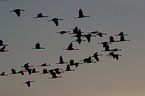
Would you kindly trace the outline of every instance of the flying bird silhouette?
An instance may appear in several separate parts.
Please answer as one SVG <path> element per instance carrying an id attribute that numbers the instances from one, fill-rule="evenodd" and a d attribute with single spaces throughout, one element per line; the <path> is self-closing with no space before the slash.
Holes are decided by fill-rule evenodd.
<path id="1" fill-rule="evenodd" d="M 34 67 L 31 72 L 32 73 L 39 73 L 41 71 L 36 71 L 36 69 Z"/>
<path id="2" fill-rule="evenodd" d="M 29 63 L 25 63 L 27 64 L 24 64 L 24 66 L 21 66 L 21 67 L 26 69 L 30 67 L 34 67 L 32 66 L 30 66 Z"/>
<path id="3" fill-rule="evenodd" d="M 64 64 L 69 62 L 64 62 L 63 57 L 61 55 L 59 58 L 59 62 L 55 64 Z"/>
<path id="4" fill-rule="evenodd" d="M 84 61 L 84 63 L 97 63 L 93 61 L 90 55 L 89 57 L 79 61 Z"/>
<path id="5" fill-rule="evenodd" d="M 45 63 L 37 66 L 40 67 L 51 66 L 50 64 L 48 65 Z"/>
<path id="6" fill-rule="evenodd" d="M 71 69 L 69 64 L 68 64 L 65 71 L 75 71 Z"/>
<path id="7" fill-rule="evenodd" d="M 58 68 L 54 68 L 56 69 L 53 69 L 57 75 L 58 74 L 64 73 L 63 69 Z M 61 70 L 61 71 L 60 72 L 60 70 Z"/>
<path id="8" fill-rule="evenodd" d="M 26 10 L 16 9 L 9 12 L 15 12 L 18 17 L 20 17 L 21 13 L 21 11 L 25 11 Z"/>
<path id="9" fill-rule="evenodd" d="M 32 17 L 35 18 L 40 18 L 49 17 L 47 16 L 42 15 L 42 13 L 39 13 L 39 15 L 38 13 L 36 17 Z"/>
<path id="10" fill-rule="evenodd" d="M 27 81 L 24 83 L 21 84 L 25 84 L 29 87 L 30 87 L 30 83 L 35 81 Z"/>
<path id="11" fill-rule="evenodd" d="M 1 76 L 7 76 L 9 75 L 4 73 L 6 72 L 2 72 L 0 75 Z"/>
<path id="12" fill-rule="evenodd" d="M 124 32 L 121 32 L 118 34 L 114 36 L 127 36 L 129 34 L 124 34 Z"/>
<path id="13" fill-rule="evenodd" d="M 55 32 L 58 33 L 61 35 L 71 32 L 69 31 L 61 31 L 59 32 Z"/>
<path id="14" fill-rule="evenodd" d="M 58 20 L 62 20 L 64 19 L 54 18 L 50 20 L 48 20 L 48 22 L 53 21 L 57 27 L 59 25 L 58 22 Z"/>
<path id="15" fill-rule="evenodd" d="M 9 75 L 16 74 L 17 74 L 16 70 L 12 68 L 11 71 L 12 73 Z"/>
<path id="16" fill-rule="evenodd" d="M 75 19 L 80 18 L 88 17 L 90 16 L 85 16 L 83 13 L 82 9 L 79 9 L 79 16 L 77 17 L 75 17 Z"/>
<path id="17" fill-rule="evenodd" d="M 68 47 L 67 49 L 62 49 L 65 50 L 70 50 L 68 51 L 76 50 L 80 50 L 78 49 L 74 49 L 73 46 L 72 42 L 71 42 Z"/>
<path id="18" fill-rule="evenodd" d="M 89 33 L 89 34 L 84 35 L 89 43 L 90 43 L 91 39 L 91 37 L 96 37 L 96 36 Z"/>
<path id="19" fill-rule="evenodd" d="M 45 74 L 49 73 L 47 69 L 45 67 L 43 70 L 43 73 L 40 74 Z"/>
<path id="20" fill-rule="evenodd" d="M 120 36 L 120 40 L 121 42 L 125 41 L 129 41 L 130 40 L 126 40 L 124 36 Z"/>
<path id="21" fill-rule="evenodd" d="M 77 68 L 79 64 L 81 64 L 83 63 L 75 62 L 74 61 L 72 58 L 70 61 L 70 65 L 69 63 L 70 66 L 75 66 Z"/>
<path id="22" fill-rule="evenodd" d="M 92 57 L 94 57 L 97 62 L 99 61 L 99 56 L 102 56 L 102 54 L 98 54 L 98 52 L 95 52 Z"/>
<path id="23" fill-rule="evenodd" d="M 113 53 L 115 52 L 110 52 L 109 55 L 105 55 L 108 56 L 112 56 L 114 60 L 115 59 L 118 60 L 120 58 L 118 57 L 122 55 L 116 54 Z"/>
<path id="24" fill-rule="evenodd" d="M 31 48 L 34 49 L 46 49 L 42 47 L 41 47 L 39 42 L 35 44 L 35 48 Z"/>
<path id="25" fill-rule="evenodd" d="M 59 73 L 54 72 L 54 70 L 52 68 L 50 71 L 49 69 L 49 73 L 53 76 L 50 78 L 60 78 L 62 76 L 57 76 L 55 75 Z M 57 69 L 56 69 L 57 71 L 59 70 Z M 50 79 L 49 77 L 48 79 Z"/>
<path id="26" fill-rule="evenodd" d="M 110 36 L 109 39 L 110 39 L 109 42 L 118 42 L 120 41 L 115 41 L 113 36 Z"/>

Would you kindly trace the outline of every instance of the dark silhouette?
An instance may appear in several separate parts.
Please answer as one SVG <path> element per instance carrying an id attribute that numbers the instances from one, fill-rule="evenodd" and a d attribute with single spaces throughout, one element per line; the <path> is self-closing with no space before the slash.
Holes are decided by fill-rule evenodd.
<path id="1" fill-rule="evenodd" d="M 72 58 L 70 61 L 70 66 L 73 66 L 74 64 L 74 60 Z"/>
<path id="2" fill-rule="evenodd" d="M 16 70 L 12 68 L 11 70 L 12 74 L 17 74 Z"/>
<path id="3" fill-rule="evenodd" d="M 70 37 L 76 37 L 78 38 L 74 41 L 71 42 L 79 42 L 77 43 L 81 44 L 81 41 L 85 41 L 86 40 L 82 40 L 81 37 L 85 35 L 82 35 L 83 31 L 82 33 L 80 29 L 75 33 L 76 35 Z M 73 32 L 72 34 L 74 34 Z"/>
<path id="4" fill-rule="evenodd" d="M 9 75 L 5 74 L 5 72 L 2 72 L 0 75 L 1 76 L 7 76 Z"/>
<path id="5" fill-rule="evenodd" d="M 71 32 L 69 31 L 59 31 L 61 32 L 57 32 L 55 33 L 60 33 L 60 35 L 61 35 Z"/>
<path id="6" fill-rule="evenodd" d="M 95 35 L 101 36 L 99 37 L 103 37 L 103 35 L 108 35 L 105 33 L 99 32 Z"/>
<path id="7" fill-rule="evenodd" d="M 47 16 L 42 15 L 42 13 L 39 13 L 39 15 L 38 13 L 36 17 L 32 17 L 35 18 L 40 18 L 49 17 Z"/>
<path id="8" fill-rule="evenodd" d="M 69 63 L 70 66 L 75 66 L 77 68 L 79 64 L 81 64 L 83 63 L 75 62 L 74 61 L 72 58 L 70 61 L 70 65 Z"/>
<path id="9" fill-rule="evenodd" d="M 24 83 L 22 84 L 27 84 L 28 87 L 30 87 L 30 83 L 35 81 L 27 81 Z"/>
<path id="10" fill-rule="evenodd" d="M 77 34 L 79 30 L 77 26 L 73 29 L 73 33 L 71 34 Z"/>
<path id="11" fill-rule="evenodd" d="M 34 49 L 46 49 L 41 47 L 39 42 L 35 44 L 35 48 L 31 48 Z"/>
<path id="12" fill-rule="evenodd" d="M 78 42 L 78 44 L 81 44 L 82 41 L 87 41 L 85 40 L 81 40 L 83 39 L 79 38 L 74 41 L 71 42 Z"/>
<path id="13" fill-rule="evenodd" d="M 85 35 L 84 35 L 89 43 L 90 43 L 91 39 L 91 37 L 96 37 L 96 36 L 91 34 L 87 34 Z"/>
<path id="14" fill-rule="evenodd" d="M 109 47 L 109 45 L 107 45 L 112 43 L 108 42 L 103 42 L 101 43 L 97 43 L 99 44 L 103 44 L 103 49 L 105 47 Z"/>
<path id="15" fill-rule="evenodd" d="M 48 20 L 48 22 L 53 21 L 57 27 L 59 25 L 58 22 L 58 20 L 62 20 L 64 19 L 53 18 L 52 20 Z"/>
<path id="16" fill-rule="evenodd" d="M 19 74 L 24 75 L 24 71 L 22 70 L 17 72 L 17 73 L 21 73 Z"/>
<path id="17" fill-rule="evenodd" d="M 110 52 L 109 55 L 105 55 L 108 56 L 112 56 L 114 60 L 115 59 L 118 60 L 120 58 L 118 57 L 122 55 L 116 54 L 113 53 L 115 52 Z"/>
<path id="18" fill-rule="evenodd" d="M 45 63 L 37 66 L 40 67 L 50 66 L 52 65 L 48 65 Z"/>
<path id="19" fill-rule="evenodd" d="M 32 71 L 33 70 L 29 68 L 29 67 L 24 69 L 28 72 L 29 75 L 31 75 Z"/>
<path id="20" fill-rule="evenodd" d="M 26 69 L 25 70 L 29 73 L 27 74 L 31 75 L 32 72 L 31 71 L 33 70 L 28 67 L 32 67 L 34 66 L 29 66 L 29 63 L 25 63 L 27 64 L 23 64 L 25 65 L 21 67 Z M 23 74 L 22 72 L 21 74 Z"/>
<path id="21" fill-rule="evenodd" d="M 44 68 L 43 71 L 44 72 L 40 74 L 47 74 L 48 72 L 48 70 Z"/>
<path id="22" fill-rule="evenodd" d="M 5 50 L 6 46 L 5 44 L 0 50 L 0 52 L 8 52 L 10 50 Z"/>
<path id="23" fill-rule="evenodd" d="M 36 71 L 36 69 L 34 67 L 31 72 L 32 73 L 39 73 L 41 71 Z"/>
<path id="24" fill-rule="evenodd" d="M 70 37 L 76 37 L 80 39 L 82 35 L 83 36 L 85 36 L 81 34 L 84 33 L 79 29 L 77 33 L 75 33 L 76 35 Z"/>
<path id="25" fill-rule="evenodd" d="M 124 32 L 121 32 L 118 34 L 114 36 L 120 36 L 120 40 L 118 40 L 122 42 L 123 41 L 128 41 L 130 40 L 126 40 L 125 37 L 126 36 L 129 34 L 124 34 Z"/>
<path id="26" fill-rule="evenodd" d="M 29 63 L 25 63 L 27 64 L 23 64 L 25 65 L 21 67 L 24 68 L 26 69 L 30 67 L 34 67 L 32 66 L 30 66 Z"/>
<path id="27" fill-rule="evenodd" d="M 115 48 L 109 51 L 115 51 L 113 52 L 117 51 L 121 51 L 122 49 Z"/>
<path id="28" fill-rule="evenodd" d="M 79 64 L 83 64 L 82 63 L 76 62 L 74 64 L 76 68 L 77 68 Z"/>
<path id="29" fill-rule="evenodd" d="M 110 51 L 117 52 L 115 51 L 119 51 L 123 50 L 118 48 L 110 49 L 110 48 L 106 46 L 105 48 L 106 49 L 101 51 Z"/>
<path id="30" fill-rule="evenodd" d="M 73 42 L 71 42 L 68 47 L 67 49 L 62 49 L 65 50 L 70 50 L 68 51 L 76 50 L 80 50 L 78 49 L 74 49 L 72 43 Z"/>
<path id="31" fill-rule="evenodd" d="M 84 63 L 97 63 L 93 61 L 91 57 L 90 55 L 90 57 L 83 59 Z M 82 60 L 81 59 L 81 61 L 82 61 Z"/>
<path id="32" fill-rule="evenodd" d="M 91 31 L 93 32 L 89 32 L 87 33 L 93 34 L 97 34 L 99 32 L 97 31 Z"/>
<path id="33" fill-rule="evenodd" d="M 91 57 L 94 57 L 97 62 L 99 61 L 99 57 L 97 56 L 102 56 L 102 54 L 98 54 L 98 52 L 94 53 L 95 54 Z"/>
<path id="34" fill-rule="evenodd" d="M 75 71 L 71 69 L 69 64 L 68 64 L 65 71 Z"/>
<path id="35" fill-rule="evenodd" d="M 129 41 L 130 40 L 126 40 L 124 36 L 120 36 L 120 40 L 121 42 L 125 41 Z"/>
<path id="36" fill-rule="evenodd" d="M 49 69 L 49 73 L 53 76 L 50 78 L 60 78 L 62 76 L 57 76 L 55 75 L 59 73 L 55 73 L 53 69 L 51 69 L 50 71 Z M 58 71 L 57 68 L 56 70 Z M 49 78 L 48 77 L 48 79 L 49 79 Z"/>
<path id="37" fill-rule="evenodd" d="M 64 62 L 63 57 L 61 55 L 59 58 L 59 63 L 55 63 L 58 64 L 64 64 L 69 62 Z"/>
<path id="38" fill-rule="evenodd" d="M 127 36 L 129 34 L 124 34 L 124 32 L 121 32 L 118 34 L 114 36 Z"/>
<path id="39" fill-rule="evenodd" d="M 7 46 L 7 44 L 5 44 L 4 45 L 3 40 L 0 39 L 0 46 Z"/>
<path id="40" fill-rule="evenodd" d="M 79 9 L 79 16 L 78 17 L 74 17 L 76 18 L 74 19 L 79 18 L 89 17 L 90 16 L 85 16 L 83 13 L 82 9 Z"/>
<path id="41" fill-rule="evenodd" d="M 20 17 L 21 11 L 25 11 L 26 10 L 16 9 L 9 12 L 15 12 L 18 17 Z"/>
<path id="42" fill-rule="evenodd" d="M 54 68 L 56 69 L 53 69 L 57 75 L 58 74 L 64 73 L 63 69 L 58 68 Z M 61 71 L 60 72 L 60 70 L 61 70 Z"/>
<path id="43" fill-rule="evenodd" d="M 108 42 L 118 42 L 120 41 L 115 41 L 113 36 L 111 36 L 109 37 L 110 41 Z"/>
<path id="44" fill-rule="evenodd" d="M 106 45 L 104 48 L 106 49 L 103 51 L 110 51 L 110 49 L 109 45 Z"/>

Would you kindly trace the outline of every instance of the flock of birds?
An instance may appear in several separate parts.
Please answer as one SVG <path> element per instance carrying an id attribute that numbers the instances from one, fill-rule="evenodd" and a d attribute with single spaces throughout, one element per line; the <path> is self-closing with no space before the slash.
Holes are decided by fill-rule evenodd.
<path id="1" fill-rule="evenodd" d="M 71 68 L 71 66 L 75 66 L 76 68 L 80 65 L 78 64 L 91 63 L 96 63 L 100 61 L 99 58 L 99 56 L 103 56 L 97 52 L 96 51 L 93 55 L 83 59 L 76 63 L 74 59 L 72 59 L 68 62 L 66 62 L 64 61 L 62 56 L 59 57 L 59 62 L 55 64 L 62 64 L 66 65 L 65 69 L 62 69 L 58 67 L 53 69 L 49 69 L 49 70 L 45 67 L 50 66 L 52 66 L 46 63 L 41 64 L 36 67 L 43 67 L 44 69 L 43 68 L 42 72 L 35 70 L 37 69 L 33 66 L 30 66 L 29 63 L 27 63 L 20 67 L 23 68 L 19 71 L 17 71 L 13 68 L 12 67 L 11 72 L 10 74 L 6 74 L 5 72 L 0 73 L 0 76 L 6 76 L 10 75 L 19 74 L 24 75 L 26 71 L 29 75 L 36 73 L 43 74 L 50 74 L 52 77 L 48 79 L 55 78 L 61 78 L 60 74 L 65 72 L 68 71 L 73 71 L 75 70 Z M 94 31 L 85 33 L 80 30 L 77 26 L 71 31 L 65 31 L 55 32 L 58 33 L 61 35 L 65 34 L 74 35 L 70 37 L 72 37 L 76 38 L 75 40 L 70 43 L 66 49 L 61 49 L 64 50 L 70 50 L 68 51 L 76 50 L 80 50 L 73 47 L 73 42 L 78 42 L 76 43 L 81 44 L 82 41 L 90 43 L 92 37 L 97 37 L 97 36 L 101 38 L 102 37 L 105 35 L 107 35 L 107 33 L 100 32 L 98 31 Z M 101 51 L 108 52 L 109 54 L 105 56 L 109 56 L 113 58 L 114 59 L 118 60 L 121 55 L 114 52 L 119 51 L 121 51 L 122 50 L 118 48 L 110 49 L 110 44 L 114 43 L 115 42 L 121 42 L 130 41 L 126 39 L 125 40 L 125 36 L 129 35 L 128 34 L 124 34 L 124 32 L 121 32 L 113 36 L 110 36 L 108 41 L 102 42 L 97 44 L 102 44 L 104 49 L 104 50 Z M 3 40 L 0 40 L 0 52 L 6 52 L 10 51 L 5 49 L 7 45 L 8 44 L 4 44 Z M 84 15 L 82 9 L 80 9 L 79 12 L 79 16 L 74 18 L 74 19 L 81 18 L 90 17 Z M 21 16 L 21 12 L 26 10 L 16 9 L 9 12 L 14 12 L 19 17 Z M 54 18 L 50 20 L 48 20 L 48 22 L 52 21 L 54 22 L 56 26 L 60 26 L 59 25 L 58 21 L 64 19 Z M 37 43 L 36 43 L 34 48 L 31 49 L 35 49 L 37 50 L 41 49 L 45 49 L 43 46 L 42 48 L 39 42 Z M 44 18 L 49 16 L 45 16 L 41 13 L 40 13 L 35 17 L 32 18 Z M 25 82 L 22 84 L 27 84 L 28 88 L 29 86 L 30 88 L 31 82 L 35 82 L 30 80 Z M 115 36 L 119 36 L 120 38 L 119 40 L 115 40 L 114 37 Z M 94 57 L 95 61 L 93 59 Z M 87 39 L 84 39 L 85 38 Z"/>

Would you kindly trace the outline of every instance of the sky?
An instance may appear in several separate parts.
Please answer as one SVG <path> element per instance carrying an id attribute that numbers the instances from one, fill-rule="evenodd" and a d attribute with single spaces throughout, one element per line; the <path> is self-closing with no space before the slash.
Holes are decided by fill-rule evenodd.
<path id="1" fill-rule="evenodd" d="M 10 75 L 11 71 L 11 67 L 17 70 L 21 70 L 21 66 L 28 62 L 31 65 L 35 66 L 38 70 L 42 72 L 43 68 L 38 68 L 37 65 L 44 63 L 50 64 L 51 65 L 48 69 L 59 67 L 65 69 L 66 65 L 57 65 L 58 60 L 59 56 L 63 56 L 64 60 L 68 61 L 71 59 L 78 61 L 83 59 L 92 55 L 96 52 L 104 55 L 100 57 L 100 61 L 96 63 L 92 64 L 82 64 L 77 68 L 73 67 L 71 68 L 76 70 L 72 72 L 66 72 L 62 74 L 62 78 L 52 79 L 47 79 L 52 76 L 50 74 L 46 75 L 35 74 L 29 75 L 26 73 L 23 77 L 19 74 L 0 77 L 0 94 L 3 96 L 60 96 L 130 96 L 144 96 L 145 92 L 145 75 L 144 77 L 145 72 L 144 68 L 145 68 L 144 60 L 145 54 L 145 46 L 143 42 L 145 41 L 144 35 L 145 23 L 145 1 L 143 0 L 8 0 L 4 1 L 0 1 L 0 38 L 8 45 L 6 48 L 9 52 L 0 53 L 0 72 L 5 72 Z M 63 30 L 72 31 L 76 26 L 84 32 L 96 31 L 96 30 L 107 33 L 107 35 L 101 38 L 99 37 L 92 38 L 91 43 L 83 42 L 79 45 L 78 43 L 74 42 L 74 48 L 80 49 L 76 51 L 71 51 L 63 50 L 61 49 L 67 48 L 71 41 L 76 40 L 67 34 L 63 35 L 55 34 L 58 32 Z M 109 36 L 113 36 L 119 33 L 119 32 L 123 32 L 129 35 L 124 38 L 131 40 L 126 42 L 116 43 L 109 46 L 112 48 L 120 48 L 123 50 L 117 53 L 122 55 L 119 60 L 112 59 L 111 57 L 106 57 L 107 52 L 101 52 L 103 49 L 102 45 L 98 44 L 98 43 L 109 40 Z M 81 7 L 85 15 L 89 15 L 91 17 L 80 19 L 73 19 L 78 16 L 78 11 Z M 17 8 L 27 10 L 22 12 L 21 16 L 17 17 L 15 13 L 9 12 Z M 63 19 L 61 22 L 60 20 L 58 28 L 53 22 L 47 22 L 55 17 Z M 46 48 L 43 50 L 32 50 L 38 41 L 41 45 L 41 46 Z M 38 13 L 42 13 L 50 17 L 47 18 L 35 19 L 34 18 Z M 28 80 L 34 80 L 34 81 L 29 88 L 22 83 L 26 82 Z M 120 37 L 115 37 L 116 41 Z"/>

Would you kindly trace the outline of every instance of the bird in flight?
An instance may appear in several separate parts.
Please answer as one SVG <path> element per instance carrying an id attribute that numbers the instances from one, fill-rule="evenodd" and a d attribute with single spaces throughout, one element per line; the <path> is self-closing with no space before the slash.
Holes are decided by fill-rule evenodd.
<path id="1" fill-rule="evenodd" d="M 75 17 L 75 19 L 80 18 L 88 17 L 90 16 L 85 16 L 83 13 L 82 9 L 79 9 L 79 16 L 77 17 Z"/>
<path id="2" fill-rule="evenodd" d="M 41 47 L 39 42 L 35 44 L 35 48 L 31 48 L 34 49 L 46 49 L 42 47 Z"/>
<path id="3" fill-rule="evenodd" d="M 69 31 L 61 31 L 59 32 L 55 32 L 58 33 L 61 35 L 71 32 Z"/>
<path id="4" fill-rule="evenodd" d="M 92 57 L 94 57 L 97 62 L 99 61 L 99 57 L 97 56 L 102 56 L 102 54 L 98 54 L 98 52 L 95 52 Z"/>
<path id="5" fill-rule="evenodd" d="M 76 50 L 80 50 L 78 49 L 74 49 L 73 46 L 72 42 L 71 42 L 68 47 L 67 49 L 62 49 L 65 50 L 70 50 L 68 51 Z"/>
<path id="6" fill-rule="evenodd" d="M 0 75 L 1 76 L 7 76 L 9 75 L 5 74 L 5 72 L 2 72 Z"/>
<path id="7" fill-rule="evenodd" d="M 47 16 L 42 15 L 42 13 L 39 13 L 39 15 L 38 13 L 36 17 L 32 17 L 35 18 L 40 18 L 49 17 Z"/>
<path id="8" fill-rule="evenodd" d="M 59 62 L 55 64 L 64 64 L 69 62 L 64 62 L 63 57 L 61 55 L 59 58 Z"/>
<path id="9" fill-rule="evenodd" d="M 26 10 L 16 9 L 9 12 L 15 12 L 18 17 L 20 17 L 21 13 L 21 11 L 25 11 Z"/>
<path id="10" fill-rule="evenodd" d="M 58 20 L 62 20 L 64 19 L 54 18 L 50 20 L 48 20 L 48 22 L 53 21 L 57 27 L 59 25 L 58 22 Z"/>
<path id="11" fill-rule="evenodd" d="M 22 84 L 27 84 L 28 87 L 30 87 L 30 83 L 35 81 L 27 81 L 24 83 Z"/>
<path id="12" fill-rule="evenodd" d="M 40 67 L 50 66 L 52 65 L 48 65 L 45 63 L 42 64 L 37 66 Z"/>
<path id="13" fill-rule="evenodd" d="M 122 55 L 116 54 L 113 53 L 115 52 L 110 52 L 109 55 L 105 55 L 108 56 L 112 56 L 114 60 L 115 59 L 118 60 L 120 58 L 118 57 Z"/>

